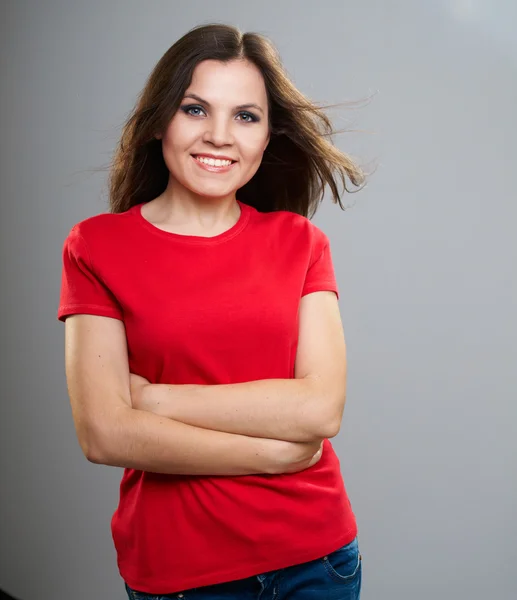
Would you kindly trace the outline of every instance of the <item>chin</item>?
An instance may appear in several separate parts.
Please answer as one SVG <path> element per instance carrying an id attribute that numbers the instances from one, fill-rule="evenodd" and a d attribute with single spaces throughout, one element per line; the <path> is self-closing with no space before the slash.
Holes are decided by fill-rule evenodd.
<path id="1" fill-rule="evenodd" d="M 197 187 L 193 186 L 188 188 L 197 195 L 204 197 L 210 197 L 217 198 L 226 197 L 235 193 L 236 191 L 235 189 L 223 188 L 214 186 L 214 187 L 201 186 Z"/>

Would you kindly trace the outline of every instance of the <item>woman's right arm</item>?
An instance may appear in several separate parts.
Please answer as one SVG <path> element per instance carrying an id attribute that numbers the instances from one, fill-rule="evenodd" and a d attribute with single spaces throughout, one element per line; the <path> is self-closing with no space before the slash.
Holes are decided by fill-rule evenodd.
<path id="1" fill-rule="evenodd" d="M 289 442 L 250 437 L 194 427 L 148 412 L 133 409 L 131 405 L 126 335 L 123 322 L 117 319 L 84 314 L 71 315 L 66 319 L 65 348 L 67 384 L 77 436 L 84 455 L 93 463 L 167 474 L 218 475 L 278 474 L 300 471 L 318 462 L 321 455 L 321 446 L 317 443 Z"/>

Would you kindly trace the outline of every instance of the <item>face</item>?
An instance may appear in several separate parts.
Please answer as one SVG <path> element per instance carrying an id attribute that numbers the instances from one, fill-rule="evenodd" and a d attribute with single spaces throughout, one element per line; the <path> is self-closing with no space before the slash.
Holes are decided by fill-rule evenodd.
<path id="1" fill-rule="evenodd" d="M 251 179 L 258 169 L 269 140 L 267 96 L 263 78 L 257 67 L 248 61 L 237 60 L 226 63 L 213 60 L 207 60 L 198 64 L 194 70 L 192 80 L 177 111 L 164 133 L 162 143 L 164 160 L 170 172 L 169 188 L 202 196 L 217 197 L 234 197 L 236 191 Z"/>

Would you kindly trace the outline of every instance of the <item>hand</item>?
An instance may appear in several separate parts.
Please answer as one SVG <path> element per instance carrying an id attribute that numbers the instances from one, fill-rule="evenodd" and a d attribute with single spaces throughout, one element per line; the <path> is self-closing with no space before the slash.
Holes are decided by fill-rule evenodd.
<path id="1" fill-rule="evenodd" d="M 130 373 L 130 386 L 131 404 L 133 409 L 142 410 L 151 410 L 147 403 L 146 405 L 145 399 L 145 395 L 144 393 L 146 386 L 150 385 L 149 381 L 143 377 L 136 374 Z"/>

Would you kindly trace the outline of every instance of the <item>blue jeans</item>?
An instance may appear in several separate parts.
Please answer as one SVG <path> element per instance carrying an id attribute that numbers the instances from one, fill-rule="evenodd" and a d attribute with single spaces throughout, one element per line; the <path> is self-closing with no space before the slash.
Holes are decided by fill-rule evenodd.
<path id="1" fill-rule="evenodd" d="M 130 600 L 170 600 L 174 599 L 187 600 L 359 600 L 360 596 L 362 569 L 362 558 L 359 552 L 357 537 L 350 543 L 325 557 L 297 565 L 234 581 L 191 589 L 169 594 L 148 594 L 131 589 L 126 583 L 126 590 Z"/>

